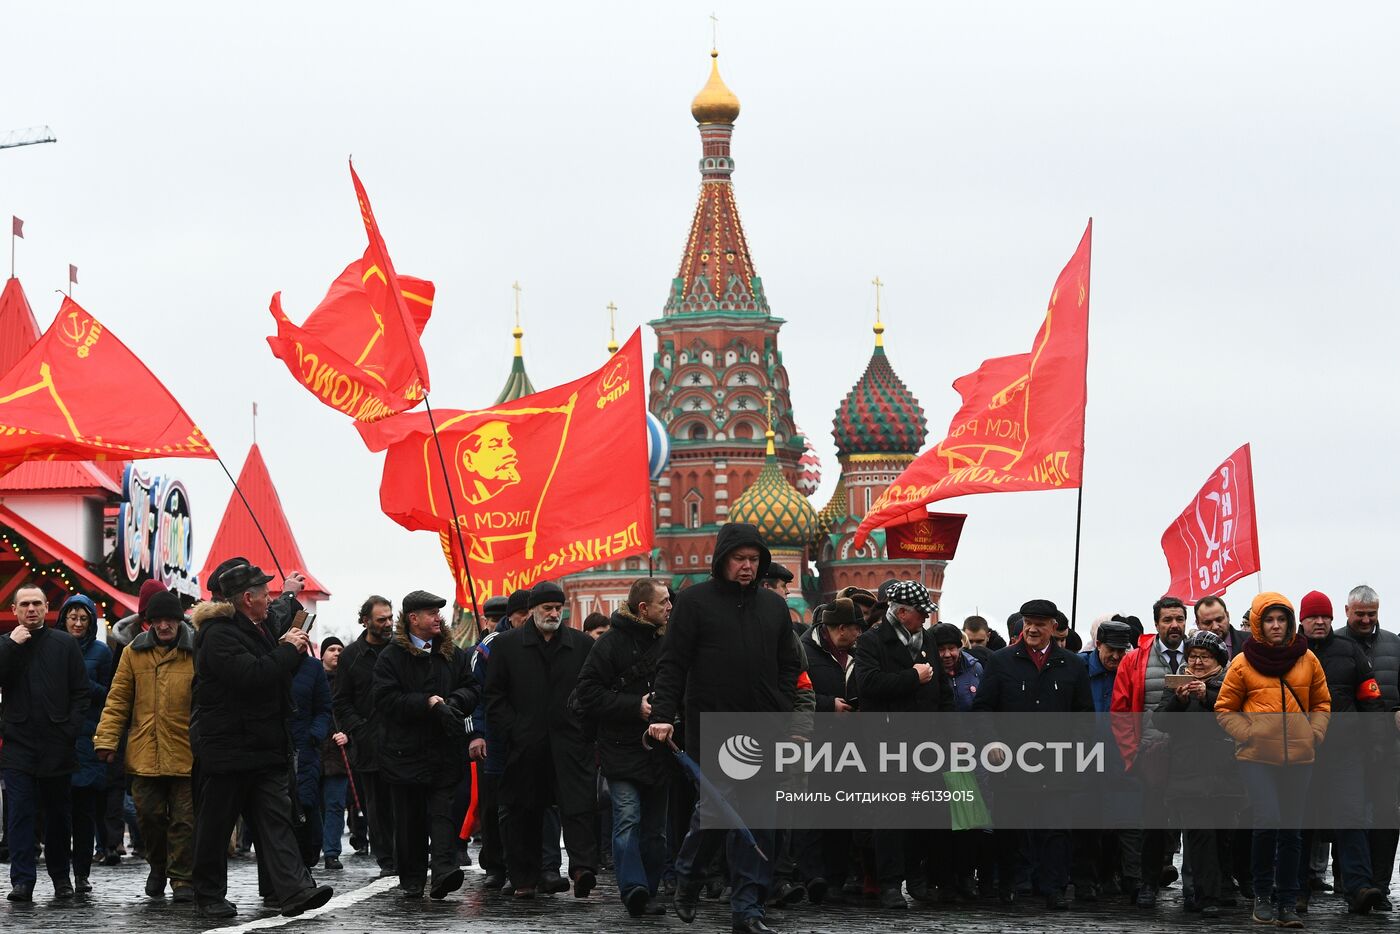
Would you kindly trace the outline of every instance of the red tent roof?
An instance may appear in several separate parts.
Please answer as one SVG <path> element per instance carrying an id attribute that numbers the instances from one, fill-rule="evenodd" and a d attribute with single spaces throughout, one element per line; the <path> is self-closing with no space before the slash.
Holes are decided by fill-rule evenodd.
<path id="1" fill-rule="evenodd" d="M 255 443 L 251 448 L 239 475 L 238 484 L 261 525 L 286 572 L 299 571 L 306 576 L 305 594 L 312 600 L 325 600 L 330 594 L 307 568 L 259 448 Z M 268 548 L 236 491 L 231 496 L 200 575 L 203 592 L 208 597 L 208 577 L 218 565 L 230 557 L 242 556 L 268 573 L 276 573 L 276 567 Z"/>
<path id="2" fill-rule="evenodd" d="M 41 332 L 19 280 L 11 276 L 0 293 L 0 374 L 9 371 L 37 341 Z"/>

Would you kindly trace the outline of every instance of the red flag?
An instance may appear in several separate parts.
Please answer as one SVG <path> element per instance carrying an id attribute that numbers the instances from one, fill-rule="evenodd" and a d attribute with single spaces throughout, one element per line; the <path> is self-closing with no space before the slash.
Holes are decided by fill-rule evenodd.
<path id="1" fill-rule="evenodd" d="M 1163 534 L 1162 545 L 1172 576 L 1167 592 L 1192 605 L 1204 597 L 1222 595 L 1231 583 L 1259 570 L 1258 538 L 1252 482 L 1252 468 L 1249 444 L 1245 444 L 1222 463 L 1182 513 Z"/>
<path id="2" fill-rule="evenodd" d="M 69 283 L 70 285 L 78 283 L 77 272 L 77 268 L 74 264 L 69 264 Z"/>
<path id="3" fill-rule="evenodd" d="M 922 560 L 952 560 L 955 556 L 961 533 L 967 516 L 962 514 L 925 513 L 915 515 L 911 521 L 885 527 L 887 555 L 891 558 Z"/>
<path id="4" fill-rule="evenodd" d="M 647 458 L 644 372 L 639 329 L 602 368 L 578 380 L 481 411 L 434 411 L 448 475 L 445 479 L 426 413 L 409 413 L 357 427 L 371 450 L 387 450 L 380 493 L 382 510 L 406 528 L 444 532 L 454 568 L 459 603 L 470 606 L 459 545 L 448 500 L 448 482 L 458 511 L 457 521 L 467 548 L 478 602 L 553 577 L 649 550 L 653 543 Z"/>
<path id="5" fill-rule="evenodd" d="M 27 460 L 91 460 L 178 457 L 215 458 L 215 454 L 203 434 L 159 380 L 115 336 L 70 298 L 64 298 L 57 318 L 27 353 L 0 380 L 0 474 Z"/>
<path id="6" fill-rule="evenodd" d="M 275 355 L 283 361 L 295 378 L 325 404 L 363 422 L 372 422 L 412 407 L 422 398 L 422 387 L 410 365 L 409 356 L 391 351 L 388 328 L 372 303 L 365 282 L 378 274 L 370 247 L 333 282 L 323 300 L 300 327 L 291 322 L 282 310 L 279 292 L 273 296 L 270 307 L 279 333 L 266 339 Z M 415 344 L 430 317 L 435 290 L 432 282 L 404 276 L 397 279 L 410 314 Z"/>
<path id="7" fill-rule="evenodd" d="M 12 237 L 24 238 L 23 231 L 23 221 L 16 216 L 12 216 Z"/>
<path id="8" fill-rule="evenodd" d="M 411 312 L 404 297 L 404 291 L 393 266 L 363 185 L 351 164 L 350 169 L 369 243 L 365 256 L 377 274 L 367 276 L 364 284 L 371 306 L 379 311 L 386 349 L 387 373 L 404 374 L 406 392 L 414 389 L 409 377 L 416 377 L 420 396 L 430 390 L 428 368 Z"/>
<path id="9" fill-rule="evenodd" d="M 1082 475 L 1092 221 L 1055 284 L 1043 323 L 1029 353 L 986 360 L 978 370 L 953 382 L 964 403 L 950 424 L 948 436 L 913 462 L 875 502 L 858 529 L 854 546 L 861 547 L 872 529 L 882 527 L 931 502 L 974 493 L 1078 488 Z"/>

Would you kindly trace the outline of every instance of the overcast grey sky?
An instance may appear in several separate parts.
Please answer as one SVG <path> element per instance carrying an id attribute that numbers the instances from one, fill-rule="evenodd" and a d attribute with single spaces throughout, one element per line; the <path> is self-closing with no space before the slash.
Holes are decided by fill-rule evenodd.
<path id="1" fill-rule="evenodd" d="M 1253 442 L 1264 585 L 1292 597 L 1321 588 L 1337 603 L 1361 580 L 1388 596 L 1400 586 L 1396 462 L 1400 117 L 1394 48 L 1400 17 L 1394 4 L 1208 3 L 807 3 L 580 3 L 8 4 L 0 130 L 49 123 L 60 143 L 0 152 L 0 211 L 26 220 L 18 268 L 42 327 L 52 320 L 70 261 L 81 269 L 76 298 L 142 356 L 190 411 L 236 474 L 251 439 L 249 403 L 260 402 L 258 437 L 310 567 L 336 594 L 322 620 L 349 632 L 364 594 L 451 589 L 434 535 L 404 532 L 377 509 L 381 455 L 369 455 L 347 421 L 302 390 L 265 346 L 273 291 L 299 322 L 364 243 L 344 160 L 353 153 L 399 270 L 436 281 L 438 300 L 424 339 L 438 407 L 475 407 L 493 400 L 510 366 L 511 281 L 523 283 L 527 370 L 540 388 L 578 376 L 603 360 L 609 300 L 617 303 L 622 334 L 661 312 L 697 196 L 699 142 L 688 104 L 707 76 L 711 10 L 718 12 L 722 75 L 743 103 L 734 138 L 735 184 L 756 265 L 777 315 L 799 423 L 821 449 L 824 504 L 836 475 L 831 416 L 869 358 L 874 274 L 883 278 L 890 358 L 926 408 L 934 443 L 959 403 L 949 384 L 987 358 L 1028 350 L 1055 278 L 1091 215 L 1095 225 L 1080 621 L 1116 609 L 1146 615 L 1169 581 L 1159 537 L 1217 464 L 1244 441 Z M 983 495 L 944 503 L 971 516 L 945 585 L 944 617 L 1004 616 L 1032 595 L 1070 603 L 1075 493 Z M 190 486 L 200 562 L 231 491 L 215 463 L 156 463 Z M 1235 619 L 1255 589 L 1253 577 L 1230 589 Z"/>

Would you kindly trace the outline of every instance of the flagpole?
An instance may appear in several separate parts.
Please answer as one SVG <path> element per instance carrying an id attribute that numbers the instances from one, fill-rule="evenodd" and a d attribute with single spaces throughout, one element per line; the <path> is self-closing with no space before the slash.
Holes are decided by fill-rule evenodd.
<path id="1" fill-rule="evenodd" d="M 474 616 L 479 627 L 483 618 L 479 609 L 473 579 L 470 571 L 469 558 L 458 520 L 458 514 L 453 495 L 445 458 L 427 393 L 424 391 L 424 403 L 439 460 L 452 518 L 451 525 L 455 530 L 461 554 Z"/>
<path id="2" fill-rule="evenodd" d="M 1077 597 L 1079 578 L 1080 550 L 1082 519 L 1082 477 L 1081 484 L 1078 490 L 1076 514 L 1076 526 L 1071 615 L 1070 620 L 1070 627 L 1073 632 L 1076 628 L 1077 614 Z"/>
<path id="3" fill-rule="evenodd" d="M 268 550 L 278 574 L 285 580 L 286 575 L 281 566 L 269 540 L 249 502 L 236 481 L 221 458 L 216 453 L 216 458 L 248 512 Z"/>

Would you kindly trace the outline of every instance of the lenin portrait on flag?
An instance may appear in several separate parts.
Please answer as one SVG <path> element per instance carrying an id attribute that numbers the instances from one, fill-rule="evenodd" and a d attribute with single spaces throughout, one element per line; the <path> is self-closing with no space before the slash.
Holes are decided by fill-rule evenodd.
<path id="1" fill-rule="evenodd" d="M 505 405 L 482 411 L 465 413 L 447 420 L 438 428 L 445 448 L 454 453 L 449 465 L 459 522 L 471 559 L 489 565 L 498 562 L 504 554 L 523 550 L 525 558 L 533 558 L 540 514 L 564 451 L 577 398 L 576 393 L 561 406 Z M 423 439 L 423 462 L 430 491 L 439 467 L 430 437 Z M 433 503 L 434 512 L 449 513 L 445 503 Z"/>
<path id="2" fill-rule="evenodd" d="M 458 470 L 458 485 L 465 500 L 472 505 L 481 505 L 509 487 L 521 482 L 518 460 L 509 424 L 505 421 L 493 420 L 483 424 L 463 436 L 457 445 L 456 462 Z"/>

